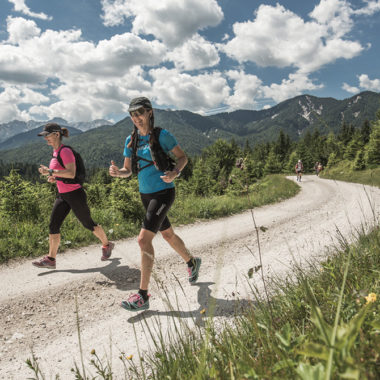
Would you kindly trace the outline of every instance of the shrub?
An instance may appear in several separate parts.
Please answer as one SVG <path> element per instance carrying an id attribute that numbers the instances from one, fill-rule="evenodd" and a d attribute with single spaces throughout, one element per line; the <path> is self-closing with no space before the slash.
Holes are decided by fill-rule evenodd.
<path id="1" fill-rule="evenodd" d="M 15 170 L 11 170 L 9 176 L 5 177 L 3 181 L 0 182 L 0 195 L 1 199 L 0 204 L 0 209 L 6 216 L 12 220 L 18 221 L 32 219 L 39 219 L 40 215 L 40 211 L 39 204 L 40 198 L 35 186 L 33 186 L 29 181 L 24 181 L 20 175 Z"/>
<path id="2" fill-rule="evenodd" d="M 142 220 L 144 214 L 144 210 L 140 198 L 138 188 L 137 179 L 125 180 L 126 179 L 115 178 L 112 182 L 109 196 L 110 206 L 114 209 L 121 212 L 124 219 L 134 222 Z"/>

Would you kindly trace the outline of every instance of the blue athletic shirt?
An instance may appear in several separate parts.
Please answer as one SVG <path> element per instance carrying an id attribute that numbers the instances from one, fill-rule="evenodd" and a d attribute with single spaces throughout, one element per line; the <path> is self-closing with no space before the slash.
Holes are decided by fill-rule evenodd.
<path id="1" fill-rule="evenodd" d="M 174 182 L 168 183 L 165 182 L 159 177 L 165 174 L 164 172 L 157 170 L 154 165 L 150 165 L 142 170 L 138 173 L 139 191 L 144 194 L 149 194 L 153 193 L 174 187 Z M 159 136 L 159 142 L 164 151 L 167 153 L 178 145 L 176 138 L 168 131 L 164 129 L 162 129 Z M 137 155 L 151 161 L 152 159 L 149 147 L 149 135 L 142 137 L 139 133 L 139 140 L 137 152 Z M 131 139 L 131 135 L 129 135 L 126 140 L 124 150 L 124 157 L 132 158 L 132 148 L 127 147 Z M 149 163 L 140 159 L 139 163 L 141 168 Z"/>

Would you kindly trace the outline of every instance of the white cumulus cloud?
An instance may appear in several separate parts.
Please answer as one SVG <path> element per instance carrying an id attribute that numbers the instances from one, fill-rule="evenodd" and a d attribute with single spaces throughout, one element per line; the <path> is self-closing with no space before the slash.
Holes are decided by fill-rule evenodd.
<path id="1" fill-rule="evenodd" d="M 32 12 L 28 6 L 25 3 L 26 0 L 7 0 L 14 5 L 14 9 L 16 12 L 20 12 L 28 16 L 44 20 L 52 20 L 52 17 L 49 16 L 44 13 L 38 13 Z"/>
<path id="2" fill-rule="evenodd" d="M 7 30 L 9 35 L 8 42 L 12 44 L 17 44 L 22 41 L 27 40 L 40 35 L 41 30 L 37 26 L 35 22 L 31 20 L 27 20 L 23 18 L 19 17 L 14 18 L 9 16 L 7 18 Z"/>
<path id="3" fill-rule="evenodd" d="M 318 85 L 313 83 L 313 81 L 306 75 L 302 73 L 296 73 L 294 74 L 289 74 L 289 79 L 283 79 L 280 84 L 274 83 L 268 86 L 263 86 L 262 89 L 265 97 L 272 99 L 277 102 L 280 102 L 298 95 L 307 90 L 309 91 L 319 89 L 324 87 L 320 84 Z"/>
<path id="4" fill-rule="evenodd" d="M 226 73 L 228 78 L 234 82 L 233 90 L 233 94 L 226 100 L 226 104 L 228 104 L 232 110 L 239 109 L 256 109 L 257 105 L 256 100 L 262 98 L 263 95 L 262 90 L 262 81 L 255 75 L 247 74 L 242 71 L 231 70 Z"/>
<path id="5" fill-rule="evenodd" d="M 214 45 L 198 34 L 196 34 L 190 39 L 183 44 L 183 45 L 168 52 L 166 58 L 174 63 L 177 68 L 181 70 L 197 70 L 214 66 L 218 64 L 220 60 L 218 52 Z"/>
<path id="6" fill-rule="evenodd" d="M 0 92 L 0 118 L 1 122 L 7 122 L 16 119 L 26 121 L 30 120 L 30 115 L 26 110 L 22 111 L 19 109 L 19 105 L 32 104 L 39 104 L 45 102 L 49 100 L 46 96 L 38 92 L 23 86 L 14 85 L 6 88 Z"/>
<path id="7" fill-rule="evenodd" d="M 295 67 L 299 72 L 310 73 L 325 65 L 333 62 L 340 58 L 348 59 L 356 56 L 364 49 L 359 42 L 342 39 L 342 32 L 347 33 L 352 27 L 349 17 L 349 9 L 346 2 L 338 0 L 322 1 L 310 15 L 313 19 L 309 21 L 305 21 L 297 15 L 278 4 L 276 6 L 262 5 L 257 10 L 253 21 L 235 23 L 233 27 L 234 37 L 225 44 L 219 45 L 220 49 L 230 57 L 241 63 L 248 62 L 253 62 L 262 67 L 272 66 L 281 68 L 288 67 Z"/>
<path id="8" fill-rule="evenodd" d="M 367 5 L 362 8 L 360 8 L 354 11 L 355 14 L 360 15 L 365 15 L 370 16 L 379 11 L 380 11 L 380 0 L 363 0 L 366 4 Z"/>
<path id="9" fill-rule="evenodd" d="M 158 69 L 152 69 L 149 73 L 153 79 L 152 88 L 152 97 L 158 105 L 171 105 L 178 109 L 186 109 L 195 112 L 203 112 L 216 107 L 228 97 L 230 90 L 226 80 L 220 72 L 215 71 L 211 73 L 192 75 L 182 73 L 175 69 L 160 68 Z"/>
<path id="10" fill-rule="evenodd" d="M 132 18 L 132 32 L 137 34 L 152 35 L 161 40 L 168 46 L 173 48 L 181 44 L 193 36 L 198 31 L 210 27 L 218 25 L 223 18 L 223 13 L 216 0 L 184 0 L 180 1 L 176 0 L 147 0 L 143 1 L 139 0 L 102 0 L 103 16 L 105 26 L 115 26 L 123 23 L 125 18 Z"/>
<path id="11" fill-rule="evenodd" d="M 344 82 L 342 86 L 342 90 L 343 89 L 348 92 L 351 93 L 355 94 L 356 93 L 360 92 L 360 89 L 357 87 L 351 86 L 348 84 Z"/>
<path id="12" fill-rule="evenodd" d="M 31 115 L 50 118 L 57 116 L 70 120 L 86 121 L 104 117 L 108 114 L 125 112 L 127 103 L 130 98 L 138 95 L 140 91 L 150 91 L 152 85 L 146 78 L 145 66 L 159 65 L 165 57 L 167 50 L 165 46 L 157 40 L 149 41 L 131 33 L 116 35 L 107 40 L 103 40 L 96 43 L 83 40 L 81 30 L 68 30 L 56 31 L 48 29 L 42 32 L 33 21 L 20 18 L 8 18 L 7 22 L 8 40 L 0 43 L 0 86 L 7 88 L 11 86 L 24 84 L 36 88 L 41 85 L 49 86 L 49 99 L 43 98 L 43 102 L 37 100 L 29 110 Z M 16 112 L 17 106 L 3 107 L 8 116 L 14 111 L 14 117 L 20 118 L 20 112 Z"/>
<path id="13" fill-rule="evenodd" d="M 380 79 L 370 79 L 368 75 L 366 74 L 361 74 L 359 77 L 359 84 L 362 89 L 373 91 L 380 91 Z"/>

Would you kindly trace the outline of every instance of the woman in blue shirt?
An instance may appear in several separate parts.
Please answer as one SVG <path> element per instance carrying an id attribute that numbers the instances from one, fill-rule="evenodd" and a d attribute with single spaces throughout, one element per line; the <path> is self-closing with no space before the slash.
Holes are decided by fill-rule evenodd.
<path id="1" fill-rule="evenodd" d="M 163 237 L 170 245 L 184 260 L 187 264 L 189 276 L 189 283 L 194 284 L 198 278 L 201 259 L 192 257 L 182 240 L 174 231 L 167 216 L 169 210 L 175 199 L 174 179 L 179 176 L 188 161 L 186 155 L 177 142 L 175 138 L 169 131 L 162 129 L 159 134 L 159 144 L 165 153 L 171 152 L 176 157 L 176 165 L 170 170 L 160 170 L 152 160 L 151 147 L 156 134 L 153 133 L 154 125 L 154 117 L 153 110 L 150 100 L 145 97 L 140 97 L 131 100 L 128 110 L 134 125 L 134 131 L 126 140 L 124 150 L 124 164 L 122 168 L 118 168 L 112 160 L 109 170 L 111 176 L 115 177 L 128 178 L 137 168 L 140 195 L 146 211 L 141 230 L 138 237 L 138 242 L 141 252 L 141 272 L 140 287 L 137 293 L 130 296 L 127 301 L 122 301 L 121 306 L 127 310 L 136 311 L 149 309 L 149 299 L 148 290 L 154 259 L 154 250 L 152 242 L 157 232 L 160 231 Z"/>

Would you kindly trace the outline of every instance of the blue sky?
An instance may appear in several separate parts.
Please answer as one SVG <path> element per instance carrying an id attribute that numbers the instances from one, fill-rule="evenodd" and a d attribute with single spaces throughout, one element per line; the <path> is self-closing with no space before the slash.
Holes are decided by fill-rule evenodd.
<path id="1" fill-rule="evenodd" d="M 70 121 L 88 121 L 101 118 L 117 121 L 126 116 L 130 98 L 142 95 L 150 97 L 155 107 L 187 110 L 203 114 L 240 109 L 257 110 L 270 107 L 284 100 L 303 94 L 344 99 L 365 90 L 380 92 L 380 0 L 311 0 L 273 1 L 230 0 L 1 0 L 0 5 L 0 124 L 13 120 L 47 120 L 58 116 Z"/>

